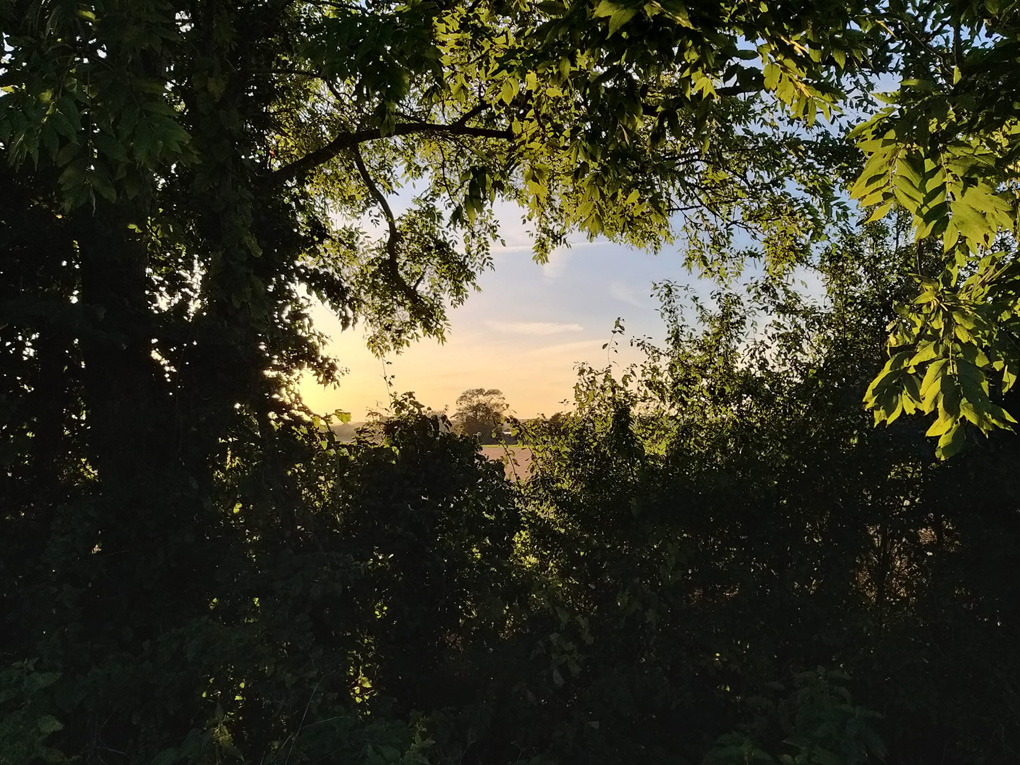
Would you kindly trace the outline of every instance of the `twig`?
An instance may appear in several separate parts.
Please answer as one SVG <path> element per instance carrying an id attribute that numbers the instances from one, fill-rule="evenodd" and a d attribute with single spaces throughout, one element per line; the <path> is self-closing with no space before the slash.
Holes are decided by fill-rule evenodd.
<path id="1" fill-rule="evenodd" d="M 303 728 L 305 720 L 307 716 L 310 705 L 319 686 L 321 679 L 316 682 L 316 683 L 305 706 L 297 731 L 295 733 L 286 759 L 283 765 L 288 765 L 294 750 L 298 738 Z"/>

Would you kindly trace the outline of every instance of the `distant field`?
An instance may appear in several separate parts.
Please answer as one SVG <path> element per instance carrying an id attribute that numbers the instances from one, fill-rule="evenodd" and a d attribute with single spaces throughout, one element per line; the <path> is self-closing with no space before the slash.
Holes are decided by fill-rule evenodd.
<path id="1" fill-rule="evenodd" d="M 482 454 L 487 458 L 496 461 L 502 461 L 505 465 L 505 471 L 508 478 L 518 477 L 523 479 L 529 475 L 531 469 L 532 451 L 529 447 L 515 446 L 487 445 L 481 447 Z"/>

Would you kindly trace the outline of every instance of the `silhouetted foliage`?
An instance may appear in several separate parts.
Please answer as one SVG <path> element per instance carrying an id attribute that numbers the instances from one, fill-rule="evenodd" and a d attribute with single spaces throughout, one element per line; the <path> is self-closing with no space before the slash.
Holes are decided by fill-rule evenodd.
<path id="1" fill-rule="evenodd" d="M 91 542 L 98 501 L 80 494 L 42 535 L 27 514 L 6 521 L 4 595 L 6 668 L 0 675 L 0 747 L 8 761 L 179 762 L 492 762 L 919 763 L 1005 763 L 1015 761 L 1020 732 L 1014 716 L 1019 667 L 1016 440 L 1001 435 L 947 464 L 933 458 L 918 424 L 875 429 L 859 402 L 893 304 L 908 286 L 881 230 L 844 237 L 820 263 L 828 294 L 818 303 L 774 282 L 756 285 L 748 298 L 724 291 L 704 306 L 667 283 L 661 286 L 666 344 L 639 343 L 646 360 L 631 369 L 581 370 L 574 412 L 528 424 L 533 476 L 519 484 L 411 398 L 398 399 L 380 431 L 342 444 L 326 421 L 272 416 L 272 440 L 233 439 L 215 479 L 212 503 L 227 512 L 190 551 L 214 549 L 215 560 L 192 563 L 184 539 L 169 538 L 144 559 Z M 160 592 L 154 583 L 187 563 L 200 578 L 182 591 L 205 599 L 202 609 L 183 610 L 181 588 Z M 148 596 L 115 620 L 102 599 Z M 108 577 L 146 569 L 153 578 L 122 586 Z"/>
<path id="2" fill-rule="evenodd" d="M 1008 4 L 580 0 L 576 2 L 337 2 L 314 0 L 0 0 L 0 762 L 367 764 L 866 763 L 1012 763 L 1020 759 L 1020 532 L 1017 438 L 1005 431 L 1016 365 L 1015 12 Z M 533 475 L 518 483 L 409 397 L 345 443 L 334 419 L 312 415 L 295 392 L 302 372 L 335 382 L 339 368 L 309 318 L 313 299 L 370 328 L 375 351 L 446 334 L 448 309 L 467 299 L 497 240 L 496 201 L 521 207 L 541 262 L 573 232 L 655 249 L 683 235 L 687 264 L 723 278 L 759 255 L 769 276 L 745 295 L 722 290 L 710 305 L 684 299 L 676 285 L 660 284 L 666 338 L 631 369 L 581 369 L 574 411 L 525 427 Z M 917 75 L 860 134 L 869 164 L 815 115 L 859 115 L 870 76 Z M 959 451 L 972 427 L 989 434 L 947 463 L 936 460 L 918 422 L 891 421 L 917 410 L 935 415 L 942 456 Z M 843 187 L 853 192 L 894 225 L 847 232 Z M 806 300 L 785 281 L 795 266 L 814 267 L 828 289 L 822 305 Z M 879 368 L 868 402 L 890 427 L 876 430 L 860 403 Z M 415 195 L 398 215 L 387 200 L 403 182 Z M 892 322 L 894 354 L 882 352 Z"/>
<path id="3" fill-rule="evenodd" d="M 648 361 L 628 371 L 588 370 L 582 375 L 570 435 L 535 433 L 534 478 L 524 487 L 530 506 L 541 509 L 530 532 L 531 552 L 555 577 L 566 617 L 556 631 L 570 647 L 557 714 L 586 761 L 807 762 L 866 762 L 884 758 L 892 762 L 1008 762 L 1017 756 L 1020 730 L 1002 711 L 1016 705 L 1018 615 L 1012 601 L 1019 582 L 1006 572 L 1017 562 L 1018 493 L 1005 473 L 1018 452 L 1015 438 L 994 439 L 950 466 L 933 461 L 917 424 L 875 430 L 859 402 L 894 302 L 909 285 L 880 239 L 846 237 L 823 261 L 828 292 L 824 308 L 770 285 L 758 286 L 753 304 L 770 309 L 755 329 L 746 303 L 733 294 L 720 293 L 713 308 L 694 305 L 696 324 L 687 324 L 675 287 L 661 285 L 669 341 L 663 349 L 642 342 Z"/>

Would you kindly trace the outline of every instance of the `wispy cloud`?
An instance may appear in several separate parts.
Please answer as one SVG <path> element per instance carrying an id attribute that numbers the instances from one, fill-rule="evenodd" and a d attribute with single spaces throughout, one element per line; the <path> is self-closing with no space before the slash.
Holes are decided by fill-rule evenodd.
<path id="1" fill-rule="evenodd" d="M 602 340 L 583 340 L 533 348 L 526 351 L 525 355 L 532 357 L 546 357 L 562 359 L 571 365 L 577 361 L 587 361 L 605 353 L 600 351 Z"/>
<path id="2" fill-rule="evenodd" d="M 543 336 L 583 331 L 583 326 L 576 323 L 543 322 L 500 321 L 492 320 L 485 320 L 484 323 L 486 327 L 493 331 L 505 334 L 536 336 Z"/>
<path id="3" fill-rule="evenodd" d="M 611 296 L 617 300 L 635 307 L 642 308 L 647 307 L 650 301 L 646 295 L 642 295 L 640 291 L 631 286 L 619 281 L 613 281 L 610 285 L 609 291 Z"/>
<path id="4" fill-rule="evenodd" d="M 547 262 L 542 265 L 543 276 L 548 279 L 558 279 L 564 275 L 568 268 L 570 263 L 574 256 L 573 252 L 565 247 L 561 247 L 552 251 Z"/>

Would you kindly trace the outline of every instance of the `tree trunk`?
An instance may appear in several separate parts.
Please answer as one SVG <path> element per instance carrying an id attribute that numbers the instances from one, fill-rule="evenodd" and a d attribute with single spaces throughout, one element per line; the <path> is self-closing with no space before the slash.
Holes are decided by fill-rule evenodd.
<path id="1" fill-rule="evenodd" d="M 79 241 L 82 283 L 81 298 L 86 324 L 81 338 L 90 443 L 104 494 L 135 498 L 150 476 L 153 469 L 164 464 L 167 457 L 157 418 L 155 383 L 158 365 L 152 356 L 152 316 L 147 288 L 146 266 L 148 261 L 145 241 L 126 227 L 133 222 L 121 209 L 105 207 L 82 221 Z"/>

